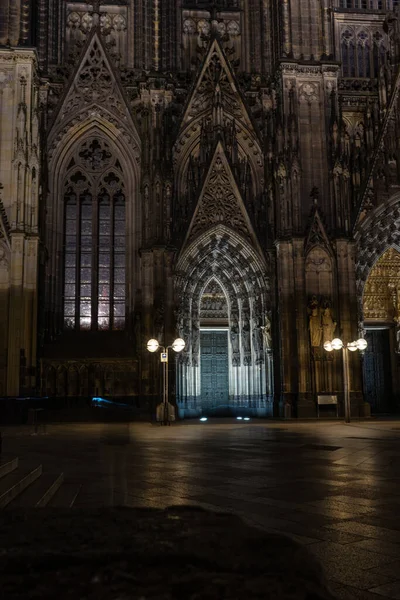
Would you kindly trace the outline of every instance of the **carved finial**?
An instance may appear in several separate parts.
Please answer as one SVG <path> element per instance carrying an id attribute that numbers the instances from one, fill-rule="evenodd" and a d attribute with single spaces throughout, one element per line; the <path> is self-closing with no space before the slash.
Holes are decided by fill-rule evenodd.
<path id="1" fill-rule="evenodd" d="M 310 196 L 313 200 L 314 204 L 316 205 L 318 204 L 319 194 L 319 189 L 315 186 L 314 186 L 311 191 Z"/>

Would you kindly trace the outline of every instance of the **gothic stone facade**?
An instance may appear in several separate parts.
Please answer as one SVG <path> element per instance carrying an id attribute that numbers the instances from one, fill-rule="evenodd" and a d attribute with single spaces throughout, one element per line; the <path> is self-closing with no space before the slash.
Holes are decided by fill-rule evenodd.
<path id="1" fill-rule="evenodd" d="M 369 414 L 364 392 L 374 377 L 385 379 L 395 399 L 400 386 L 396 379 L 400 297 L 399 17 L 397 0 L 114 0 L 86 3 L 80 0 L 0 1 L 0 396 L 43 394 L 48 396 L 157 398 L 160 383 L 158 358 L 145 350 L 150 336 L 167 345 L 179 334 L 186 342 L 185 350 L 170 365 L 171 385 L 181 416 L 199 415 L 215 406 L 262 416 L 284 414 L 285 407 L 296 417 L 316 416 L 318 394 L 337 394 L 342 412 L 343 373 L 340 353 L 327 354 L 322 345 L 334 336 L 351 341 L 367 334 L 372 341 L 370 355 L 351 355 L 351 407 L 353 415 Z M 381 364 L 376 331 L 386 331 L 389 377 Z"/>

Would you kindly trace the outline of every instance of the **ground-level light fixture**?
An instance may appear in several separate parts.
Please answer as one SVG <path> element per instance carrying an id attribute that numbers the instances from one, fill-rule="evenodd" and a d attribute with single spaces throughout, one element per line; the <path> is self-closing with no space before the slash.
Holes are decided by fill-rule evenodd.
<path id="1" fill-rule="evenodd" d="M 160 349 L 161 349 L 161 362 L 163 366 L 163 413 L 164 417 L 163 421 L 165 425 L 170 422 L 168 411 L 168 351 L 171 347 L 177 353 L 182 351 L 185 346 L 185 341 L 181 338 L 176 338 L 170 346 L 161 346 L 157 339 L 151 338 L 147 343 L 147 350 L 153 353 Z"/>
<path id="2" fill-rule="evenodd" d="M 361 338 L 355 341 L 344 344 L 340 338 L 336 338 L 331 341 L 326 341 L 324 344 L 324 349 L 329 352 L 336 350 L 342 350 L 343 364 L 344 399 L 345 417 L 345 422 L 350 423 L 351 412 L 350 395 L 350 377 L 348 356 L 348 352 L 354 352 L 358 350 L 362 351 L 366 349 L 368 344 L 364 338 Z"/>
<path id="3" fill-rule="evenodd" d="M 202 422 L 204 422 L 208 420 L 208 418 L 206 417 L 201 417 L 200 420 Z"/>

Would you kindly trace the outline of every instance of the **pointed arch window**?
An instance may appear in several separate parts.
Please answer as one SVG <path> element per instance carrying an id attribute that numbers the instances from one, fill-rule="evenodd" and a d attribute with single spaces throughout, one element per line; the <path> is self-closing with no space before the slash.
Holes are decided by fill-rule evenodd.
<path id="1" fill-rule="evenodd" d="M 384 35 L 379 31 L 372 32 L 368 29 L 363 29 L 356 31 L 350 28 L 346 28 L 341 35 L 341 48 L 342 70 L 343 77 L 372 78 L 378 77 L 379 71 L 382 65 L 386 64 L 386 48 Z"/>
<path id="2" fill-rule="evenodd" d="M 76 158 L 71 160 L 69 174 L 66 179 L 64 201 L 64 328 L 71 330 L 116 330 L 123 329 L 125 325 L 125 195 L 120 162 L 112 160 L 112 155 L 105 143 L 100 140 L 95 139 L 81 145 Z M 81 162 L 77 168 L 77 161 Z"/>

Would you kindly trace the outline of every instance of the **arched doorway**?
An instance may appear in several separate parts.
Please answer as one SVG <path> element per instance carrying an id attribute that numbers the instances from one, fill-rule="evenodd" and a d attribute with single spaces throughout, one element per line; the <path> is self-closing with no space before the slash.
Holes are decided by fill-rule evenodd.
<path id="1" fill-rule="evenodd" d="M 200 386 L 202 402 L 202 414 L 209 415 L 225 414 L 229 406 L 229 343 L 228 339 L 229 327 L 229 313 L 227 297 L 217 279 L 212 278 L 206 286 L 202 294 L 200 304 Z"/>
<path id="2" fill-rule="evenodd" d="M 178 303 L 177 320 L 178 333 L 186 340 L 185 350 L 178 359 L 177 380 L 177 403 L 181 417 L 198 416 L 203 414 L 222 415 L 244 415 L 267 416 L 272 414 L 272 356 L 270 345 L 270 314 L 269 281 L 265 272 L 265 265 L 248 242 L 225 226 L 221 225 L 208 230 L 186 249 L 178 261 L 175 289 Z"/>
<path id="3" fill-rule="evenodd" d="M 392 247 L 384 252 L 372 268 L 365 283 L 363 298 L 363 311 L 365 334 L 368 344 L 363 360 L 364 393 L 365 399 L 371 406 L 371 411 L 375 413 L 394 412 L 396 400 L 400 387 L 398 372 L 398 367 L 400 347 L 400 254 L 398 250 Z"/>

